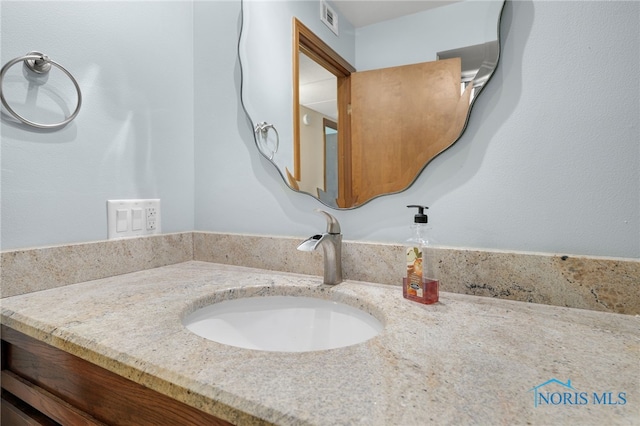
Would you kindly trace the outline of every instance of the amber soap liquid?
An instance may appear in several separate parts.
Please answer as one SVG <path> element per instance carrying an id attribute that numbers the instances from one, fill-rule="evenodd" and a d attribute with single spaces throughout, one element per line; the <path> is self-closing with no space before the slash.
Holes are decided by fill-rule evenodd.
<path id="1" fill-rule="evenodd" d="M 406 299 L 425 304 L 433 304 L 439 301 L 439 281 L 427 278 L 424 278 L 420 281 L 413 279 L 405 278 L 403 280 L 403 295 Z"/>

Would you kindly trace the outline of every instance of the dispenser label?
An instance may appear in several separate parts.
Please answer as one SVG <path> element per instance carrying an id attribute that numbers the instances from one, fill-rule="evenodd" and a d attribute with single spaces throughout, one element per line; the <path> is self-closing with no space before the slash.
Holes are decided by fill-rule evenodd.
<path id="1" fill-rule="evenodd" d="M 406 290 L 407 294 L 418 297 L 423 297 L 424 295 L 422 283 L 423 267 L 423 251 L 418 247 L 411 247 L 407 249 L 406 254 L 407 273 Z"/>

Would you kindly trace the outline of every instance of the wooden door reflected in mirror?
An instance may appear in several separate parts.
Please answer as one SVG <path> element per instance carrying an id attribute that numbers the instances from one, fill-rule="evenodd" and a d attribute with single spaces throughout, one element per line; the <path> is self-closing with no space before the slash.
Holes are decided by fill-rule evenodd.
<path id="1" fill-rule="evenodd" d="M 296 124 L 294 146 L 295 162 L 293 175 L 297 189 L 314 195 L 327 205 L 338 208 L 353 208 L 380 195 L 402 191 L 412 183 L 428 162 L 455 142 L 462 131 L 466 122 L 473 86 L 462 83 L 461 58 L 456 58 L 357 72 L 299 21 L 294 18 L 294 89 L 294 115 Z M 320 150 L 318 141 L 325 138 L 325 128 L 319 124 L 323 120 L 337 120 L 336 157 L 336 184 L 327 189 L 327 150 Z"/>

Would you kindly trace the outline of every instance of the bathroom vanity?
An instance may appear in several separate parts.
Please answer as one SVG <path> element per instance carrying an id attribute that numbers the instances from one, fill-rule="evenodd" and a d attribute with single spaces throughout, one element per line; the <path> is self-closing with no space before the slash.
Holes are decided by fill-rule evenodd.
<path id="1" fill-rule="evenodd" d="M 448 293 L 442 293 L 438 304 L 426 306 L 404 300 L 400 287 L 348 280 L 335 286 L 323 285 L 320 277 L 269 271 L 194 261 L 186 262 L 2 299 L 2 387 L 54 417 L 64 411 L 75 424 L 236 424 L 323 425 L 346 424 L 387 425 L 464 424 L 640 424 L 640 319 L 636 316 L 613 314 Z M 337 301 L 370 313 L 385 325 L 378 336 L 357 345 L 311 352 L 269 352 L 228 346 L 202 338 L 183 327 L 182 319 L 198 308 L 225 298 L 262 297 L 272 295 L 308 296 Z M 13 405 L 21 407 L 23 403 L 7 395 Z"/>

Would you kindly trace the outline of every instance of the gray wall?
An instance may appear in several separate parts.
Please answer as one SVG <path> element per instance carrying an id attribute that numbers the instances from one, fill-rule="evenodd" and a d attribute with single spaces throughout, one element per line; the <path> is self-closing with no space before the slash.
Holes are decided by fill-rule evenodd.
<path id="1" fill-rule="evenodd" d="M 240 74 L 236 50 L 238 2 L 165 2 L 115 3 L 138 10 L 111 17 L 104 3 L 46 2 L 61 11 L 48 16 L 50 32 L 26 27 L 25 10 L 37 9 L 33 2 L 2 2 L 2 63 L 29 50 L 42 48 L 80 76 L 88 104 L 70 128 L 43 136 L 2 123 L 2 249 L 101 239 L 106 236 L 105 200 L 110 197 L 157 196 L 163 199 L 163 231 L 193 230 L 305 237 L 324 228 L 324 219 L 312 210 L 323 206 L 311 197 L 288 190 L 277 171 L 254 149 L 252 131 L 239 102 Z M 447 246 L 640 258 L 640 54 L 640 2 L 515 1 L 507 3 L 502 24 L 503 47 L 501 65 L 477 101 L 466 132 L 459 142 L 431 163 L 411 188 L 402 194 L 379 198 L 354 211 L 335 211 L 347 240 L 398 242 L 405 240 L 412 214 L 405 206 L 412 203 L 428 204 L 435 242 Z M 140 56 L 146 48 L 163 64 L 152 73 Z M 83 22 L 93 16 L 91 31 L 76 22 Z"/>
<path id="2" fill-rule="evenodd" d="M 163 232 L 188 231 L 193 229 L 194 146 L 193 107 L 193 6 L 190 2 L 24 1 L 1 1 L 1 64 L 33 50 L 42 51 L 61 64 L 75 76 L 83 91 L 83 105 L 77 118 L 62 130 L 45 132 L 27 129 L 3 115 L 0 129 L 2 133 L 1 158 L 2 169 L 1 184 L 2 249 L 106 239 L 106 199 L 123 198 L 162 198 Z M 38 104 L 49 98 L 47 89 L 67 98 L 60 103 L 69 110 L 75 108 L 75 90 L 58 69 L 50 72 L 50 81 L 37 91 Z M 16 64 L 8 71 L 3 87 L 13 95 L 7 99 L 16 110 L 25 103 L 26 81 L 22 76 L 22 64 Z M 35 119 L 38 108 L 21 108 L 28 119 Z M 61 121 L 63 112 L 59 106 L 52 111 L 61 113 L 59 117 L 47 117 L 50 122 Z"/>

